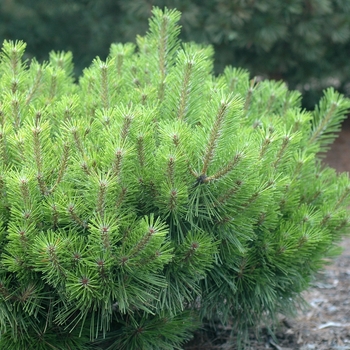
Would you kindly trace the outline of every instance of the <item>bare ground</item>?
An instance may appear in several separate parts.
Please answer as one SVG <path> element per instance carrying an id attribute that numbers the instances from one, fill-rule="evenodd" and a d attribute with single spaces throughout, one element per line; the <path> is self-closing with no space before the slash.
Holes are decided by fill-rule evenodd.
<path id="1" fill-rule="evenodd" d="M 303 295 L 308 305 L 304 310 L 299 310 L 297 317 L 293 319 L 281 318 L 276 334 L 276 338 L 272 339 L 263 328 L 261 332 L 262 335 L 258 341 L 252 333 L 250 344 L 246 346 L 244 350 L 264 350 L 268 349 L 277 350 L 350 350 L 350 236 L 342 241 L 343 253 L 318 274 L 316 281 Z M 230 328 L 214 330 L 207 327 L 197 333 L 192 341 L 186 345 L 185 350 L 237 350 L 233 340 L 230 336 Z M 350 118 L 343 125 L 342 131 L 325 158 L 325 162 L 337 169 L 338 172 L 350 172 Z"/>

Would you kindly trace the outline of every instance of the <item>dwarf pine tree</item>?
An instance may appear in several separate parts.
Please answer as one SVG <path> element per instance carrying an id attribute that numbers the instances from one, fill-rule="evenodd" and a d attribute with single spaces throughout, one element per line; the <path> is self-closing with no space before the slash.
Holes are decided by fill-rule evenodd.
<path id="1" fill-rule="evenodd" d="M 4 41 L 0 64 L 0 348 L 16 349 L 179 349 L 203 320 L 234 323 L 235 334 L 243 334 L 248 327 L 257 327 L 260 321 L 292 310 L 317 270 L 323 266 L 325 257 L 332 256 L 337 243 L 349 227 L 348 211 L 350 184 L 347 174 L 337 175 L 335 171 L 323 165 L 318 155 L 333 141 L 350 103 L 332 89 L 325 91 L 324 96 L 312 113 L 300 109 L 300 93 L 288 90 L 282 82 L 249 80 L 249 72 L 229 67 L 218 78 L 213 75 L 212 48 L 179 42 L 179 11 L 154 8 L 147 36 L 137 38 L 137 44 L 112 44 L 107 61 L 96 58 L 76 84 L 72 77 L 72 58 L 70 53 L 52 52 L 48 63 L 22 61 L 25 46 L 23 42 Z"/>

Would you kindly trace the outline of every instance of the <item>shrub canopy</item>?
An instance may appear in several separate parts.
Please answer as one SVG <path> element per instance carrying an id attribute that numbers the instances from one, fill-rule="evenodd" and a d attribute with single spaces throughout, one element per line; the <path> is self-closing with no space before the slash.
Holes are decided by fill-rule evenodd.
<path id="1" fill-rule="evenodd" d="M 213 48 L 195 44 L 183 44 L 179 39 L 179 11 L 154 8 L 147 36 L 137 38 L 137 44 L 112 44 L 108 58 L 104 61 L 97 57 L 83 73 L 78 84 L 73 81 L 72 53 L 51 52 L 49 62 L 23 61 L 25 43 L 4 41 L 0 64 L 0 346 L 12 349 L 167 349 L 180 348 L 202 320 L 233 322 L 236 334 L 242 334 L 249 327 L 294 309 L 299 297 L 327 256 L 333 256 L 335 244 L 348 229 L 349 177 L 323 165 L 318 156 L 333 140 L 350 105 L 349 100 L 329 88 L 313 112 L 301 109 L 299 92 L 291 91 L 281 82 L 249 80 L 248 71 L 229 67 L 218 77 L 213 75 Z"/>

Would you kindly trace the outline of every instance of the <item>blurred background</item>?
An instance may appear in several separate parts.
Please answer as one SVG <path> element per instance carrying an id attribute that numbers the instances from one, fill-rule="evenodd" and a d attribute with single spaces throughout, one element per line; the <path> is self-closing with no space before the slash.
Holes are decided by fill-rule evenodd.
<path id="1" fill-rule="evenodd" d="M 194 41 L 213 45 L 215 49 L 215 73 L 220 73 L 226 65 L 239 66 L 249 69 L 252 76 L 286 81 L 291 89 L 299 89 L 303 94 L 303 103 L 305 108 L 312 108 L 319 99 L 322 91 L 325 87 L 332 86 L 346 95 L 350 97 L 350 0 L 159 0 L 0 0 L 0 43 L 5 39 L 23 40 L 27 43 L 26 58 L 36 57 L 40 61 L 47 60 L 50 51 L 73 51 L 76 78 L 80 75 L 84 67 L 88 66 L 97 54 L 103 60 L 108 54 L 111 42 L 135 41 L 135 37 L 146 33 L 153 6 L 176 8 L 182 12 L 182 40 L 187 41 Z"/>

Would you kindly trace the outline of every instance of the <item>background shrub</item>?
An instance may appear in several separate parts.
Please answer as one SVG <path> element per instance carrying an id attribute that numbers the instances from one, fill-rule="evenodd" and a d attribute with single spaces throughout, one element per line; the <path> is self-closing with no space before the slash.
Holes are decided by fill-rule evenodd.
<path id="1" fill-rule="evenodd" d="M 347 94 L 349 89 L 350 73 L 347 54 L 350 50 L 350 3 L 346 0 L 294 0 L 290 1 L 268 0 L 253 1 L 225 0 L 202 1 L 198 0 L 115 0 L 80 0 L 48 2 L 44 0 L 7 0 L 0 3 L 0 43 L 5 39 L 24 39 L 28 44 L 27 57 L 36 57 L 40 60 L 47 59 L 47 53 L 52 50 L 71 50 L 74 55 L 77 76 L 97 54 L 104 59 L 107 55 L 110 42 L 133 42 L 137 34 L 144 34 L 147 29 L 147 19 L 151 16 L 152 5 L 175 7 L 183 13 L 181 21 L 182 29 L 181 38 L 185 41 L 194 41 L 213 45 L 215 49 L 215 70 L 220 73 L 227 64 L 248 68 L 252 75 L 287 81 L 291 89 L 298 88 L 304 93 L 304 105 L 310 108 L 316 103 L 325 87 L 332 86 Z"/>

